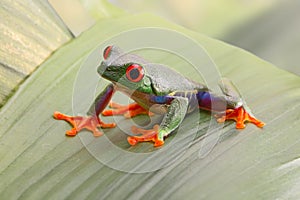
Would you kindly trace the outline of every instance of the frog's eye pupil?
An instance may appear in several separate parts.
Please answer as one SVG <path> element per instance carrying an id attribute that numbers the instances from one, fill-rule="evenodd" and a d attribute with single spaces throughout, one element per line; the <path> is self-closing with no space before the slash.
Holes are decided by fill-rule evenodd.
<path id="1" fill-rule="evenodd" d="M 139 82 L 144 76 L 144 71 L 142 67 L 140 65 L 136 64 L 133 64 L 129 66 L 126 71 L 126 75 L 127 79 L 131 81 L 132 82 Z"/>
<path id="2" fill-rule="evenodd" d="M 131 79 L 135 80 L 136 79 L 139 77 L 140 73 L 138 69 L 135 68 L 133 69 L 129 72 L 130 74 Z"/>
<path id="3" fill-rule="evenodd" d="M 104 59 L 107 59 L 109 56 L 111 52 L 112 46 L 108 46 L 108 48 L 107 46 L 103 52 L 103 55 Z"/>

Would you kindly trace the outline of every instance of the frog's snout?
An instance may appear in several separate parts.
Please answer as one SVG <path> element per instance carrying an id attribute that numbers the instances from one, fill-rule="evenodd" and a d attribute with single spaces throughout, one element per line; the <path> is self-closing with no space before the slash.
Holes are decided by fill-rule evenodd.
<path id="1" fill-rule="evenodd" d="M 100 65 L 98 66 L 97 71 L 101 76 L 106 70 L 107 68 L 107 65 L 102 61 Z"/>

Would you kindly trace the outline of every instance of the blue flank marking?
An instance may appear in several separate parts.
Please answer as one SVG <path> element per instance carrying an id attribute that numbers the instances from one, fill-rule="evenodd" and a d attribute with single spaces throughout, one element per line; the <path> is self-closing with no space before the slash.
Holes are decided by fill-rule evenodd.
<path id="1" fill-rule="evenodd" d="M 150 100 L 155 103 L 162 104 L 166 104 L 171 102 L 174 98 L 169 96 L 156 96 L 154 95 L 150 97 Z"/>
<path id="2" fill-rule="evenodd" d="M 190 106 L 194 106 L 198 105 L 201 109 L 210 110 L 212 109 L 212 102 L 214 105 L 214 110 L 217 111 L 223 111 L 227 104 L 226 99 L 225 99 L 221 96 L 216 96 L 209 92 L 205 91 L 200 91 L 196 93 L 189 92 L 191 93 L 177 92 L 172 96 L 168 95 L 162 96 L 150 95 L 149 99 L 151 103 L 160 104 L 171 104 L 171 103 L 176 97 L 176 96 L 180 97 L 184 97 L 189 99 Z"/>
<path id="3" fill-rule="evenodd" d="M 212 107 L 211 106 L 211 103 L 212 99 L 210 98 L 212 98 L 209 92 L 199 92 L 198 91 L 197 96 L 199 107 L 208 108 Z"/>
<path id="4" fill-rule="evenodd" d="M 214 109 L 214 111 L 221 111 L 223 112 L 227 105 L 226 99 L 223 98 L 225 97 L 220 96 L 216 96 L 211 93 L 207 92 L 200 92 L 197 94 L 198 104 L 200 108 L 209 110 Z M 212 104 L 214 104 L 213 107 L 212 109 Z"/>

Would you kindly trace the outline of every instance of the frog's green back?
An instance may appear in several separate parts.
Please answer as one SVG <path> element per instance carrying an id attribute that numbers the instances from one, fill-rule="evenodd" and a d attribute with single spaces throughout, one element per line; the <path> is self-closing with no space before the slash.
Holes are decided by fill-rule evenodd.
<path id="1" fill-rule="evenodd" d="M 180 91 L 201 90 L 207 90 L 207 87 L 201 84 L 196 82 L 189 79 L 180 74 L 171 68 L 164 65 L 151 63 L 143 65 L 144 68 L 146 72 L 146 76 L 148 76 L 152 82 L 152 86 L 157 94 L 160 95 L 165 95 L 175 91 Z"/>
<path id="2" fill-rule="evenodd" d="M 117 82 L 125 87 L 130 89 L 139 87 L 138 83 L 133 83 L 125 79 L 123 79 L 126 72 L 126 67 L 132 64 L 136 64 L 143 67 L 145 71 L 145 75 L 144 79 L 147 83 L 146 85 L 148 86 L 148 78 L 151 82 L 152 91 L 157 95 L 166 95 L 173 92 L 178 91 L 205 90 L 207 90 L 206 86 L 199 83 L 195 80 L 193 81 L 185 77 L 174 70 L 170 67 L 161 64 L 153 63 L 149 61 L 138 55 L 131 53 L 126 53 L 118 46 L 113 45 L 107 47 L 104 51 L 104 59 L 98 68 L 98 73 L 104 78 L 108 80 L 113 82 Z"/>

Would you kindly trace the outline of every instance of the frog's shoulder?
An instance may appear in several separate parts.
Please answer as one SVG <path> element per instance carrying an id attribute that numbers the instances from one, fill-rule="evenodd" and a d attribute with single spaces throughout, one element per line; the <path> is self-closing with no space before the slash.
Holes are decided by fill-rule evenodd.
<path id="1" fill-rule="evenodd" d="M 173 69 L 161 64 L 154 64 L 150 63 L 152 64 L 146 64 L 143 66 L 146 72 L 146 74 L 151 80 L 152 86 L 156 93 L 159 94 L 165 95 L 166 94 L 173 93 L 171 92 L 182 90 L 180 91 L 197 90 L 208 90 L 206 86 L 204 85 L 191 80 L 178 73 L 177 71 L 173 70 Z"/>

